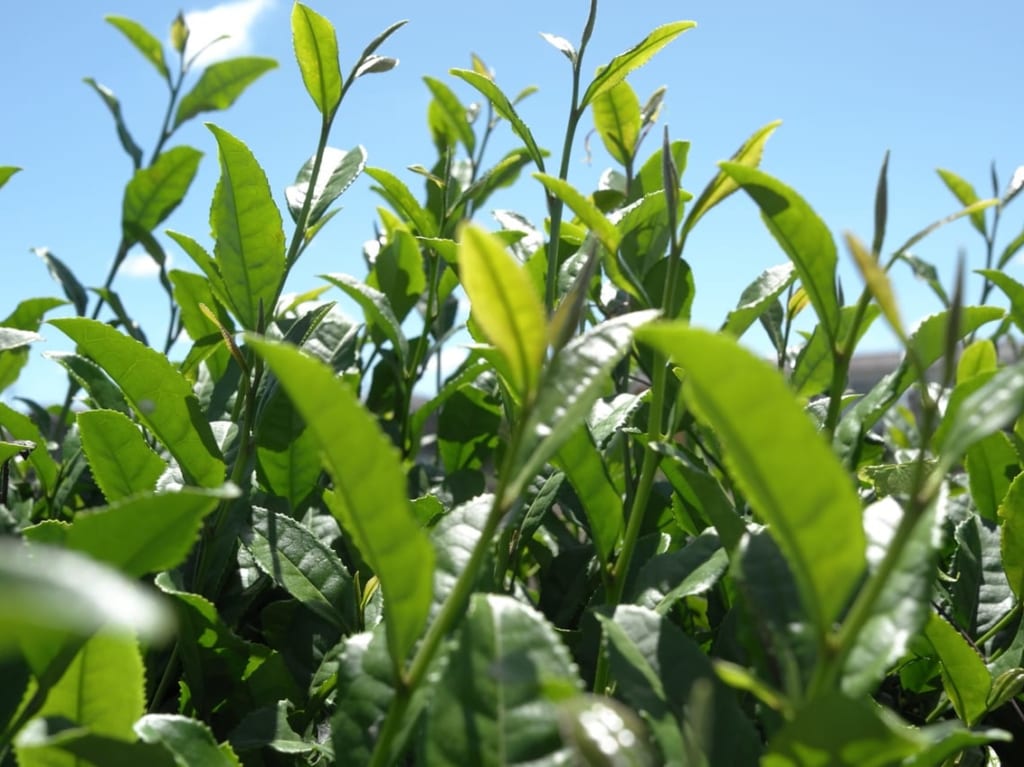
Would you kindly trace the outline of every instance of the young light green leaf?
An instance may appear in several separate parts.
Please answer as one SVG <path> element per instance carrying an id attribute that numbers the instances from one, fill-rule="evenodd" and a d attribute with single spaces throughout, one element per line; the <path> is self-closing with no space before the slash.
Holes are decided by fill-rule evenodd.
<path id="1" fill-rule="evenodd" d="M 617 252 L 621 237 L 618 229 L 596 206 L 591 200 L 585 197 L 566 181 L 558 178 L 541 173 L 536 173 L 532 175 L 542 183 L 549 193 L 565 202 L 570 208 L 594 234 L 609 253 L 613 255 Z"/>
<path id="2" fill-rule="evenodd" d="M 0 540 L 0 657 L 19 650 L 18 642 L 29 643 L 50 631 L 68 631 L 83 637 L 89 636 L 102 626 L 116 630 L 135 631 L 149 640 L 158 641 L 168 636 L 173 630 L 172 616 L 164 603 L 153 594 L 114 570 L 78 553 L 55 547 L 36 544 L 28 546 L 13 540 Z"/>
<path id="3" fill-rule="evenodd" d="M 980 655 L 949 622 L 933 613 L 924 633 L 941 661 L 940 667 L 944 688 L 958 715 L 968 726 L 975 726 L 987 710 L 987 701 L 992 685 L 992 677 Z"/>
<path id="4" fill-rule="evenodd" d="M 570 41 L 563 37 L 549 33 L 541 32 L 540 36 L 553 47 L 564 55 L 574 64 L 576 63 L 578 56 L 576 49 Z"/>
<path id="5" fill-rule="evenodd" d="M 635 92 L 628 82 L 624 80 L 612 88 L 608 89 L 594 99 L 591 105 L 595 126 L 609 154 L 622 165 L 629 165 L 634 157 L 642 128 L 641 107 Z"/>
<path id="6" fill-rule="evenodd" d="M 312 531 L 292 518 L 256 507 L 253 511 L 252 528 L 243 538 L 258 567 L 302 604 L 346 634 L 351 633 L 356 625 L 356 598 L 351 577 L 336 553 L 327 545 L 318 539 Z"/>
<path id="7" fill-rule="evenodd" d="M 247 335 L 247 343 L 263 357 L 317 439 L 335 484 L 331 497 L 343 525 L 381 583 L 387 606 L 384 614 L 392 662 L 400 668 L 423 629 L 431 603 L 434 552 L 423 530 L 418 526 L 405 494 L 406 480 L 396 450 L 348 386 L 336 378 L 329 367 L 295 349 Z"/>
<path id="8" fill-rule="evenodd" d="M 721 443 L 727 468 L 750 503 L 766 522 L 790 564 L 808 611 L 820 635 L 829 632 L 865 567 L 865 535 L 860 521 L 860 503 L 846 474 L 776 369 L 739 346 L 732 338 L 677 324 L 658 324 L 637 331 L 638 338 L 667 355 L 683 369 L 685 398 L 700 419 L 715 431 Z M 820 557 L 821 550 L 828 548 L 830 557 Z"/>
<path id="9" fill-rule="evenodd" d="M 204 765 L 204 767 L 241 767 L 241 762 L 227 743 L 218 746 L 209 727 L 203 722 L 183 716 L 167 714 L 149 714 L 139 719 L 134 726 L 134 732 L 145 743 L 160 744 L 172 753 L 178 766 Z"/>
<path id="10" fill-rule="evenodd" d="M 0 401 L 0 426 L 11 439 L 31 443 L 36 446 L 29 454 L 27 460 L 37 474 L 40 481 L 48 493 L 53 490 L 57 481 L 60 468 L 57 463 L 50 455 L 46 448 L 47 441 L 31 418 Z"/>
<path id="11" fill-rule="evenodd" d="M 432 77 L 424 77 L 423 79 L 441 110 L 445 121 L 455 133 L 463 144 L 467 152 L 472 156 L 475 151 L 476 143 L 475 135 L 468 119 L 466 107 L 462 104 L 452 90 L 442 82 Z"/>
<path id="12" fill-rule="evenodd" d="M 51 276 L 62 288 L 66 296 L 74 306 L 77 314 L 81 316 L 85 314 L 88 304 L 88 298 L 85 289 L 68 267 L 47 248 L 33 248 L 32 252 L 44 261 Z"/>
<path id="13" fill-rule="evenodd" d="M 104 323 L 84 318 L 65 318 L 50 322 L 77 343 L 80 349 L 100 366 L 119 386 L 143 425 L 153 433 L 177 460 L 187 481 L 204 487 L 220 487 L 224 480 L 224 465 L 208 422 L 204 416 L 189 384 L 163 355 L 122 334 Z"/>
<path id="14" fill-rule="evenodd" d="M 236 316 L 246 329 L 257 330 L 262 315 L 267 318 L 271 314 L 285 271 L 285 245 L 281 217 L 263 170 L 245 144 L 224 130 L 210 124 L 209 128 L 218 142 L 221 168 L 221 176 L 216 188 L 210 214 L 210 226 L 216 241 L 214 253 L 225 288 Z"/>
<path id="15" fill-rule="evenodd" d="M 190 146 L 177 146 L 160 154 L 153 164 L 136 172 L 125 188 L 122 207 L 122 225 L 128 245 L 136 242 L 137 232 L 149 232 L 166 219 L 182 200 L 196 174 L 202 153 Z"/>
<path id="16" fill-rule="evenodd" d="M 109 564 L 129 576 L 138 576 L 174 568 L 183 561 L 196 541 L 203 520 L 224 498 L 233 496 L 228 490 L 214 492 L 192 488 L 182 488 L 179 492 L 138 494 L 105 507 L 76 515 L 72 522 L 61 527 L 58 533 L 45 522 L 25 529 L 25 536 L 30 540 L 41 538 L 47 542 L 59 536 L 65 548 L 87 554 L 94 559 Z"/>
<path id="17" fill-rule="evenodd" d="M 1010 315 L 1018 329 L 1024 331 L 1024 285 L 1001 270 L 983 269 L 977 272 L 995 285 L 1006 295 L 1010 302 Z"/>
<path id="18" fill-rule="evenodd" d="M 970 183 L 952 171 L 939 168 L 937 172 L 944 184 L 960 203 L 966 207 L 971 206 L 978 202 L 980 198 Z M 983 237 L 987 236 L 984 210 L 974 210 L 969 215 L 973 226 Z"/>
<path id="19" fill-rule="evenodd" d="M 95 734 L 113 737 L 128 741 L 133 740 L 133 724 L 144 713 L 144 669 L 137 641 L 133 638 L 106 633 L 100 633 L 89 639 L 79 651 L 59 681 L 50 690 L 38 717 L 62 717 Z M 79 764 L 78 760 L 53 748 L 24 748 L 18 743 L 16 750 L 20 767 L 48 767 Z"/>
<path id="20" fill-rule="evenodd" d="M 537 167 L 542 173 L 545 169 L 542 152 L 536 143 L 532 133 L 516 112 L 512 103 L 491 78 L 472 70 L 456 69 L 450 69 L 450 74 L 460 78 L 475 88 L 489 100 L 498 114 L 509 122 L 513 131 L 523 142 Z"/>
<path id="21" fill-rule="evenodd" d="M 998 515 L 1001 526 L 1001 535 L 1000 539 L 1003 567 L 1010 586 L 1019 600 L 1024 594 L 1024 474 L 1018 474 L 1014 479 L 999 508 Z"/>
<path id="22" fill-rule="evenodd" d="M 372 189 L 382 195 L 392 206 L 394 210 L 406 218 L 414 226 L 416 234 L 425 237 L 435 237 L 439 235 L 437 223 L 432 214 L 423 208 L 412 194 L 406 185 L 390 172 L 380 168 L 366 168 L 366 173 L 381 185 Z"/>
<path id="23" fill-rule="evenodd" d="M 403 362 L 408 356 L 408 343 L 386 295 L 349 275 L 340 273 L 319 276 L 341 289 L 358 303 L 365 313 L 368 322 L 378 327 L 392 344 L 396 353 Z"/>
<path id="24" fill-rule="evenodd" d="M 143 159 L 143 152 L 131 135 L 124 120 L 119 100 L 109 88 L 98 83 L 92 78 L 86 77 L 83 81 L 96 92 L 104 102 L 113 117 L 118 137 L 122 146 L 131 159 L 135 168 L 141 167 Z M 0 187 L 4 184 L 0 175 Z"/>
<path id="25" fill-rule="evenodd" d="M 104 19 L 121 32 L 128 40 L 157 70 L 166 81 L 170 82 L 170 75 L 167 65 L 162 45 L 159 40 L 139 23 L 124 17 L 113 15 L 107 15 Z"/>
<path id="26" fill-rule="evenodd" d="M 305 87 L 325 120 L 331 119 L 341 99 L 342 79 L 339 62 L 337 39 L 334 27 L 327 19 L 301 3 L 295 3 L 292 10 L 291 22 L 294 50 Z"/>
<path id="27" fill-rule="evenodd" d="M 277 67 L 277 62 L 273 59 L 257 57 L 239 57 L 215 63 L 206 68 L 196 85 L 181 99 L 175 117 L 174 128 L 203 112 L 222 110 L 231 106 L 248 86 L 267 71 Z"/>
<path id="28" fill-rule="evenodd" d="M 524 399 L 530 398 L 536 389 L 547 345 L 547 330 L 544 310 L 531 279 L 495 237 L 470 224 L 462 230 L 458 256 L 462 284 L 470 300 L 474 319 L 505 358 L 513 379 L 509 383 Z"/>
<path id="29" fill-rule="evenodd" d="M 78 413 L 77 420 L 83 449 L 89 462 L 93 477 L 109 503 L 139 493 L 153 491 L 160 476 L 167 467 L 146 442 L 137 425 L 123 414 L 113 410 L 94 409 Z"/>
<path id="30" fill-rule="evenodd" d="M 676 21 L 656 28 L 643 40 L 629 50 L 615 57 L 604 67 L 600 69 L 594 79 L 589 85 L 580 101 L 581 110 L 591 104 L 596 98 L 624 80 L 629 73 L 644 65 L 660 50 L 684 32 L 695 27 L 697 22 L 689 21 Z"/>
<path id="31" fill-rule="evenodd" d="M 767 309 L 795 279 L 794 267 L 790 262 L 766 269 L 757 279 L 744 289 L 735 309 L 729 312 L 721 330 L 739 338 L 756 319 L 764 313 Z"/>
<path id="32" fill-rule="evenodd" d="M 348 152 L 328 147 L 324 151 L 306 225 L 313 226 L 322 218 L 332 203 L 345 192 L 362 172 L 366 163 L 366 151 L 364 147 L 358 146 Z M 294 221 L 297 221 L 307 197 L 315 156 L 309 159 L 301 168 L 293 185 L 286 188 L 285 192 L 289 211 Z"/>
<path id="33" fill-rule="evenodd" d="M 572 659 L 553 627 L 538 613 L 517 600 L 503 595 L 475 594 L 457 635 L 457 643 L 448 660 L 445 672 L 446 683 L 437 687 L 426 718 L 426 762 L 439 765 L 499 764 L 524 764 L 531 761 L 561 763 L 564 753 L 553 699 L 569 697 L 580 690 L 581 684 Z"/>
<path id="34" fill-rule="evenodd" d="M 12 176 L 21 171 L 21 168 L 13 166 L 0 166 L 0 188 L 2 188 Z"/>
<path id="35" fill-rule="evenodd" d="M 802 198 L 792 189 L 765 173 L 741 163 L 726 162 L 720 164 L 722 171 L 747 192 L 759 207 L 766 226 L 792 261 L 829 340 L 834 343 L 838 340 L 837 331 L 839 304 L 836 289 L 837 254 L 833 238 L 825 224 Z"/>
<path id="36" fill-rule="evenodd" d="M 845 236 L 846 243 L 865 282 L 868 290 L 875 300 L 889 324 L 902 343 L 906 343 L 907 334 L 900 317 L 899 309 L 888 274 L 864 245 L 855 235 L 848 232 Z"/>

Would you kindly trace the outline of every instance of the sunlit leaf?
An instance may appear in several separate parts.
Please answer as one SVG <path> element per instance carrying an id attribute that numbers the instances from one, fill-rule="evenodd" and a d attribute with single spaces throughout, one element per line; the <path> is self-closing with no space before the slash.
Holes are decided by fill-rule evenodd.
<path id="1" fill-rule="evenodd" d="M 128 129 L 123 117 L 120 102 L 110 89 L 98 83 L 92 78 L 86 77 L 83 81 L 94 90 L 104 102 L 114 119 L 117 133 L 122 146 L 133 162 L 135 168 L 141 167 L 143 159 L 142 149 L 138 146 Z M 2 186 L 2 174 L 0 174 L 0 186 Z"/>
<path id="2" fill-rule="evenodd" d="M 941 661 L 940 668 L 945 689 L 959 717 L 969 726 L 974 726 L 987 710 L 987 701 L 992 685 L 992 678 L 981 656 L 951 624 L 933 613 L 925 629 L 925 636 L 931 644 Z"/>
<path id="3" fill-rule="evenodd" d="M 439 106 L 445 121 L 456 134 L 468 153 L 472 156 L 475 151 L 476 143 L 475 135 L 467 117 L 467 110 L 450 88 L 442 82 L 434 78 L 428 76 L 423 78 L 435 101 Z"/>
<path id="4" fill-rule="evenodd" d="M 631 163 L 636 150 L 642 126 L 640 104 L 635 92 L 628 82 L 624 81 L 604 91 L 594 99 L 591 105 L 595 126 L 607 150 L 616 161 L 624 165 Z"/>
<path id="5" fill-rule="evenodd" d="M 291 23 L 295 54 L 305 87 L 322 115 L 327 119 L 332 116 L 341 99 L 342 79 L 339 63 L 337 39 L 333 25 L 325 18 L 301 3 L 295 3 L 292 10 Z"/>
<path id="6" fill-rule="evenodd" d="M 936 171 L 946 186 L 962 205 L 966 207 L 973 205 L 978 202 L 980 198 L 970 183 L 952 171 L 940 168 Z M 969 214 L 972 225 L 983 237 L 987 235 L 984 210 L 975 210 Z"/>
<path id="7" fill-rule="evenodd" d="M 796 279 L 792 263 L 787 263 L 765 269 L 758 278 L 744 289 L 734 310 L 730 311 L 722 327 L 723 331 L 738 337 L 742 336 L 746 330 L 781 294 Z"/>
<path id="8" fill-rule="evenodd" d="M 137 425 L 118 411 L 97 409 L 78 413 L 77 421 L 84 451 L 89 461 L 93 477 L 103 492 L 108 501 L 112 502 L 134 494 L 154 490 L 157 480 L 166 468 L 166 464 L 153 451 L 146 442 Z"/>
<path id="9" fill-rule="evenodd" d="M 340 273 L 320 276 L 335 285 L 356 301 L 364 311 L 368 321 L 380 329 L 393 346 L 400 359 L 404 361 L 408 355 L 408 343 L 391 307 L 386 295 L 349 275 Z"/>
<path id="10" fill-rule="evenodd" d="M 558 178 L 535 172 L 534 177 L 542 183 L 549 193 L 565 202 L 569 207 L 598 238 L 607 251 L 611 254 L 616 254 L 621 239 L 621 235 L 616 227 L 596 206 L 593 202 L 585 197 L 567 182 Z"/>
<path id="11" fill-rule="evenodd" d="M 239 57 L 215 63 L 205 69 L 196 85 L 184 95 L 179 103 L 174 122 L 174 128 L 203 112 L 222 110 L 231 106 L 248 86 L 266 72 L 278 66 L 274 59 L 255 57 Z"/>
<path id="12" fill-rule="evenodd" d="M 152 64 L 165 80 L 170 81 L 170 74 L 166 62 L 162 45 L 159 40 L 139 23 L 124 17 L 113 15 L 107 15 L 104 19 L 121 32 L 136 49 Z"/>
<path id="13" fill-rule="evenodd" d="M 347 152 L 329 147 L 325 149 L 321 163 L 307 221 L 307 227 L 316 224 L 324 215 L 331 204 L 347 190 L 364 169 L 366 161 L 366 150 L 360 145 Z M 293 220 L 297 221 L 307 197 L 315 156 L 309 159 L 301 168 L 294 184 L 286 188 L 286 197 L 289 210 Z"/>
<path id="14" fill-rule="evenodd" d="M 412 224 L 416 234 L 425 237 L 435 237 L 439 235 L 437 223 L 431 213 L 422 207 L 404 183 L 391 173 L 381 168 L 366 168 L 365 172 L 381 186 L 372 188 L 379 193 L 391 204 L 393 208 Z"/>
<path id="15" fill-rule="evenodd" d="M 188 146 L 178 146 L 161 153 L 151 165 L 136 172 L 125 188 L 122 207 L 122 224 L 127 243 L 136 242 L 137 232 L 149 232 L 166 219 L 179 204 L 187 192 L 198 168 L 202 153 Z"/>

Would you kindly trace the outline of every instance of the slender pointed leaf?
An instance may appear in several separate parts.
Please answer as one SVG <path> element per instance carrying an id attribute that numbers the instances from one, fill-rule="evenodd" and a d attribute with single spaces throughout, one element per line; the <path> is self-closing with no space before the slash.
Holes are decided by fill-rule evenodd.
<path id="1" fill-rule="evenodd" d="M 306 226 L 312 226 L 322 219 L 330 205 L 347 190 L 364 169 L 366 161 L 366 151 L 364 147 L 358 146 L 347 152 L 329 147 L 325 149 L 322 160 Z M 295 183 L 286 189 L 286 197 L 289 210 L 293 220 L 297 221 L 307 196 L 315 157 L 311 157 L 302 167 L 297 175 Z"/>
<path id="2" fill-rule="evenodd" d="M 350 533 L 361 554 L 379 578 L 387 605 L 385 612 L 389 649 L 393 663 L 399 668 L 423 629 L 430 607 L 435 553 L 422 529 L 418 526 L 405 494 L 406 481 L 395 449 L 349 387 L 335 377 L 332 370 L 320 362 L 286 346 L 249 336 L 246 342 L 260 354 L 277 377 L 319 443 L 335 485 L 332 495 L 345 530 Z"/>
<path id="3" fill-rule="evenodd" d="M 906 333 L 900 316 L 898 304 L 895 297 L 892 284 L 887 273 L 869 252 L 861 241 L 853 235 L 848 233 L 845 238 L 848 247 L 866 284 L 867 288 L 891 327 L 901 342 L 906 343 Z"/>
<path id="4" fill-rule="evenodd" d="M 1003 567 L 1010 586 L 1019 600 L 1024 594 L 1024 474 L 1018 474 L 1013 481 L 998 510 L 998 514 L 1001 525 L 1001 534 L 1000 538 Z"/>
<path id="5" fill-rule="evenodd" d="M 356 301 L 363 310 L 368 320 L 382 331 L 385 337 L 391 342 L 396 353 L 403 362 L 408 356 L 408 343 L 386 295 L 349 275 L 340 273 L 336 274 L 321 275 L 322 278 L 335 285 Z"/>
<path id="6" fill-rule="evenodd" d="M 684 395 L 698 417 L 714 430 L 723 447 L 724 460 L 736 482 L 756 511 L 764 518 L 788 560 L 799 585 L 804 602 L 820 634 L 829 631 L 862 574 L 865 563 L 865 541 L 859 501 L 848 476 L 788 388 L 778 371 L 738 345 L 733 339 L 680 325 L 661 324 L 638 330 L 638 338 L 670 356 L 684 370 Z M 824 548 L 830 551 L 828 558 L 819 555 Z"/>
<path id="7" fill-rule="evenodd" d="M 210 427 L 188 383 L 162 354 L 143 345 L 103 323 L 83 318 L 68 318 L 50 321 L 60 330 L 74 340 L 82 351 L 96 362 L 119 386 L 143 425 L 147 427 L 177 460 L 186 478 L 191 482 L 204 487 L 219 487 L 224 481 L 224 465 Z"/>
<path id="8" fill-rule="evenodd" d="M 407 186 L 391 173 L 381 168 L 366 168 L 366 173 L 381 186 L 373 189 L 382 195 L 392 206 L 399 213 L 413 225 L 416 234 L 425 237 L 438 237 L 438 225 L 431 213 L 423 208 L 409 190 Z"/>
<path id="9" fill-rule="evenodd" d="M 971 184 L 954 172 L 944 169 L 938 169 L 937 172 L 944 184 L 960 203 L 966 207 L 973 205 L 979 201 L 979 197 Z M 973 226 L 983 237 L 987 236 L 984 212 L 983 210 L 975 210 L 969 214 Z"/>
<path id="10" fill-rule="evenodd" d="M 257 57 L 239 57 L 215 63 L 206 68 L 195 86 L 183 97 L 179 103 L 174 122 L 174 128 L 203 112 L 222 110 L 231 106 L 248 86 L 266 72 L 277 67 L 277 62 L 273 59 Z"/>
<path id="11" fill-rule="evenodd" d="M 6 184 L 9 179 L 22 170 L 21 168 L 14 166 L 0 166 L 0 189 Z"/>
<path id="12" fill-rule="evenodd" d="M 221 176 L 216 188 L 210 215 L 210 225 L 216 241 L 214 255 L 234 312 L 245 328 L 257 330 L 261 311 L 266 318 L 272 313 L 285 271 L 284 236 L 280 213 L 274 201 L 265 174 L 248 148 L 238 139 L 214 125 L 208 125 L 220 148 Z"/>
<path id="13" fill-rule="evenodd" d="M 685 31 L 696 27 L 696 21 L 677 21 L 658 27 L 631 49 L 613 58 L 608 65 L 600 69 L 594 79 L 589 85 L 580 101 L 580 109 L 589 105 L 600 95 L 624 80 L 629 73 L 645 64 L 660 50 Z"/>
<path id="14" fill-rule="evenodd" d="M 1000 270 L 982 269 L 976 271 L 995 285 L 1006 295 L 1010 302 L 1010 315 L 1018 329 L 1024 331 L 1024 285 Z"/>
<path id="15" fill-rule="evenodd" d="M 37 474 L 43 486 L 48 492 L 54 490 L 58 478 L 59 466 L 46 449 L 47 441 L 31 418 L 0 401 L 0 425 L 11 439 L 32 443 L 36 446 L 29 454 L 27 460 Z"/>
<path id="16" fill-rule="evenodd" d="M 567 182 L 558 178 L 535 172 L 534 177 L 540 181 L 552 196 L 557 197 L 567 204 L 570 208 L 597 237 L 610 254 L 615 254 L 618 250 L 621 236 L 616 226 L 609 221 L 593 202 L 585 197 Z"/>
<path id="17" fill-rule="evenodd" d="M 170 74 L 167 66 L 162 43 L 139 23 L 124 17 L 113 15 L 107 15 L 104 19 L 121 32 L 136 49 L 152 64 L 165 80 L 170 81 Z"/>
<path id="18" fill-rule="evenodd" d="M 467 110 L 450 88 L 442 82 L 434 78 L 428 76 L 423 78 L 435 101 L 439 106 L 445 121 L 455 133 L 471 157 L 475 151 L 476 139 L 467 116 Z"/>
<path id="19" fill-rule="evenodd" d="M 767 309 L 795 279 L 795 273 L 791 261 L 767 269 L 743 291 L 735 309 L 729 312 L 723 325 L 722 330 L 739 338 L 753 322 L 764 313 Z"/>
<path id="20" fill-rule="evenodd" d="M 295 3 L 292 10 L 291 22 L 294 50 L 305 87 L 321 114 L 328 119 L 333 115 L 341 99 L 342 83 L 336 34 L 333 26 L 327 19 L 301 3 Z"/>
<path id="21" fill-rule="evenodd" d="M 143 152 L 133 138 L 124 121 L 120 103 L 116 96 L 109 88 L 98 83 L 92 78 L 86 77 L 83 81 L 96 92 L 104 102 L 111 114 L 115 122 L 115 126 L 121 145 L 132 160 L 134 167 L 141 167 L 143 159 Z M 2 186 L 2 178 L 0 178 L 0 186 Z"/>
<path id="22" fill-rule="evenodd" d="M 85 289 L 72 272 L 59 258 L 46 248 L 35 248 L 31 251 L 44 261 L 52 278 L 61 286 L 66 296 L 74 306 L 78 315 L 84 315 L 88 305 L 88 298 Z"/>
<path id="23" fill-rule="evenodd" d="M 577 62 L 578 54 L 572 43 L 563 37 L 549 33 L 541 33 L 540 36 L 553 47 L 564 55 L 574 64 Z"/>
<path id="24" fill-rule="evenodd" d="M 456 69 L 450 69 L 449 73 L 465 81 L 475 88 L 489 100 L 498 114 L 508 121 L 514 133 L 522 140 L 538 169 L 543 173 L 544 169 L 543 154 L 536 142 L 531 131 L 518 115 L 513 105 L 492 79 L 472 70 Z"/>
<path id="25" fill-rule="evenodd" d="M 513 378 L 510 383 L 521 396 L 528 397 L 535 391 L 547 344 L 547 330 L 543 307 L 530 278 L 494 237 L 471 224 L 462 230 L 458 256 L 461 282 L 470 300 L 474 319 L 505 358 Z"/>
<path id="26" fill-rule="evenodd" d="M 77 419 L 82 445 L 88 459 L 93 477 L 110 503 L 137 493 L 153 491 L 160 476 L 167 467 L 165 463 L 156 455 L 145 441 L 137 425 L 118 411 L 97 409 L 79 413 Z"/>
<path id="27" fill-rule="evenodd" d="M 122 208 L 122 225 L 129 244 L 135 241 L 135 231 L 150 232 L 170 215 L 184 197 L 197 171 L 202 153 L 190 146 L 177 146 L 160 154 L 152 165 L 137 171 L 125 189 Z"/>

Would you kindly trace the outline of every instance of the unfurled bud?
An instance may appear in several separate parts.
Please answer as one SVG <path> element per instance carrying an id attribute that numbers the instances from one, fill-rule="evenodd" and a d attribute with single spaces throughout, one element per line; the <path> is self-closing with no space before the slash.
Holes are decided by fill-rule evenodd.
<path id="1" fill-rule="evenodd" d="M 179 12 L 171 26 L 171 41 L 175 50 L 179 55 L 183 54 L 189 37 L 189 29 L 182 12 Z"/>

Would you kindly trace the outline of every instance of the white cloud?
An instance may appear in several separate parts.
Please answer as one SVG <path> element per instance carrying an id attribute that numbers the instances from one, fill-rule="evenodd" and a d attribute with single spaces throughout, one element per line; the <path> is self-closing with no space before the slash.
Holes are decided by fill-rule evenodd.
<path id="1" fill-rule="evenodd" d="M 137 252 L 129 255 L 124 261 L 119 270 L 119 275 L 130 278 L 137 278 L 144 279 L 156 277 L 159 273 L 159 267 L 155 261 L 145 252 Z M 170 261 L 171 257 L 168 253 L 168 269 L 170 266 Z"/>
<path id="2" fill-rule="evenodd" d="M 274 0 L 237 0 L 233 2 L 222 3 L 206 10 L 190 11 L 185 14 L 189 35 L 186 50 L 186 60 L 219 37 L 227 35 L 228 37 L 213 44 L 196 62 L 204 66 L 220 60 L 247 53 L 251 50 L 251 33 L 260 17 L 274 6 Z"/>

